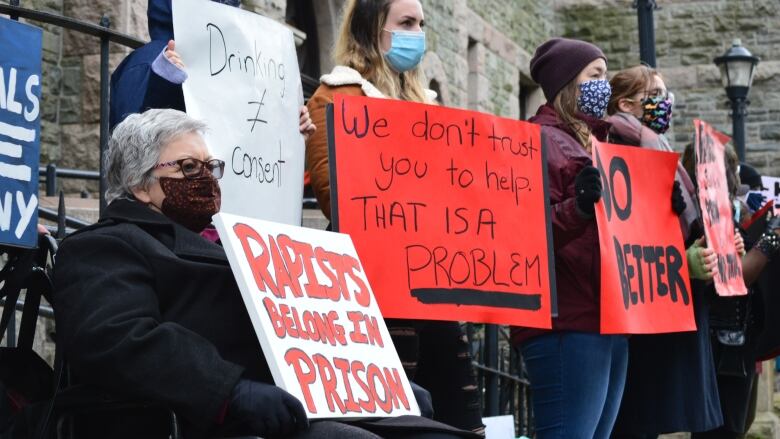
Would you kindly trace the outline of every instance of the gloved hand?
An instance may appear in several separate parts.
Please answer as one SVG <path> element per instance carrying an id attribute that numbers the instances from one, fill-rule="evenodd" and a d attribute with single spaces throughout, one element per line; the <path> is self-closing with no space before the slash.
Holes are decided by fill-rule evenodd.
<path id="1" fill-rule="evenodd" d="M 779 235 L 780 235 L 780 216 L 773 216 L 768 222 L 766 228 L 766 233 L 773 233 Z"/>
<path id="2" fill-rule="evenodd" d="M 682 192 L 679 181 L 675 181 L 673 185 L 672 198 L 672 206 L 673 210 L 678 216 L 682 214 L 687 206 L 682 194 Z"/>
<path id="3" fill-rule="evenodd" d="M 766 197 L 762 194 L 758 192 L 753 192 L 749 194 L 747 198 L 746 203 L 751 210 L 755 212 L 762 208 L 766 201 Z"/>
<path id="4" fill-rule="evenodd" d="M 692 279 L 707 280 L 712 279 L 717 272 L 717 256 L 712 249 L 704 247 L 705 237 L 702 237 L 694 242 L 686 251 L 686 255 L 688 263 L 689 274 Z"/>
<path id="5" fill-rule="evenodd" d="M 249 431 L 245 433 L 263 437 L 276 436 L 286 436 L 308 428 L 309 422 L 303 406 L 300 401 L 281 388 L 273 385 L 242 379 L 234 387 L 229 400 L 226 418 L 226 423 L 239 425 Z"/>
<path id="6" fill-rule="evenodd" d="M 591 166 L 585 166 L 575 178 L 575 184 L 574 182 L 576 201 L 577 207 L 583 212 L 590 215 L 594 215 L 595 209 L 594 204 L 601 198 L 602 184 L 600 174 L 598 170 Z"/>
<path id="7" fill-rule="evenodd" d="M 409 381 L 411 386 L 416 400 L 421 412 L 421 416 L 427 418 L 432 419 L 434 414 L 432 402 L 432 398 L 429 391 L 413 382 Z"/>

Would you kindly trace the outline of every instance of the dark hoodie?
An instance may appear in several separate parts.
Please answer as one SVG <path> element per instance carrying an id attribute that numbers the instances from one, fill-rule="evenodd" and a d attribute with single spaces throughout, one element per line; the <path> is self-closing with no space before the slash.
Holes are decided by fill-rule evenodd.
<path id="1" fill-rule="evenodd" d="M 151 108 L 168 108 L 186 111 L 181 85 L 172 83 L 156 74 L 151 68 L 153 62 L 166 46 L 168 41 L 174 38 L 171 0 L 149 0 L 147 13 L 149 33 L 151 41 L 126 57 L 113 73 L 111 77 L 109 126 L 111 130 L 129 114 L 138 113 Z M 236 7 L 240 5 L 240 0 L 213 0 Z"/>

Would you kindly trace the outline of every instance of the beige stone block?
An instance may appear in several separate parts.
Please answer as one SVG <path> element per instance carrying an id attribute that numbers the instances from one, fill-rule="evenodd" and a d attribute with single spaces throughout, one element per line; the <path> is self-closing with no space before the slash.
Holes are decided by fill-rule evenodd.
<path id="1" fill-rule="evenodd" d="M 667 68 L 663 68 L 659 69 L 664 78 L 664 80 L 668 88 L 673 90 L 677 90 L 689 88 L 695 88 L 697 84 L 697 74 L 695 68 L 687 67 L 671 67 Z"/>
<path id="2" fill-rule="evenodd" d="M 99 159 L 100 155 L 99 138 L 99 124 L 63 124 L 61 127 L 61 156 L 57 163 L 58 167 L 91 170 L 95 170 L 99 169 Z"/>
<path id="3" fill-rule="evenodd" d="M 758 64 L 754 78 L 754 84 L 767 81 L 774 79 L 780 75 L 780 61 L 763 61 Z"/>
<path id="4" fill-rule="evenodd" d="M 97 123 L 100 119 L 100 55 L 88 55 L 83 57 L 81 84 L 81 114 L 83 123 Z M 114 53 L 109 56 L 109 75 L 124 58 L 126 55 L 119 53 Z"/>
<path id="5" fill-rule="evenodd" d="M 127 27 L 126 23 L 127 15 L 126 0 L 66 0 L 63 15 L 98 25 L 102 16 L 106 14 L 110 20 L 110 28 L 121 31 Z M 63 50 L 63 55 L 80 55 L 100 53 L 100 40 L 92 36 L 68 30 L 64 33 Z M 120 46 L 114 45 L 115 50 L 121 50 Z"/>

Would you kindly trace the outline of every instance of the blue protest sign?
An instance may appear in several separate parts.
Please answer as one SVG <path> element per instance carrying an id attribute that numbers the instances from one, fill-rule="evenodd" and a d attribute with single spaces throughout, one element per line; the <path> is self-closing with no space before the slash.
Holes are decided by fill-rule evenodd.
<path id="1" fill-rule="evenodd" d="M 40 117 L 41 71 L 42 29 L 0 17 L 0 104 L 0 244 L 24 247 L 34 247 L 37 241 L 36 230 L 38 219 L 38 167 L 40 151 Z"/>

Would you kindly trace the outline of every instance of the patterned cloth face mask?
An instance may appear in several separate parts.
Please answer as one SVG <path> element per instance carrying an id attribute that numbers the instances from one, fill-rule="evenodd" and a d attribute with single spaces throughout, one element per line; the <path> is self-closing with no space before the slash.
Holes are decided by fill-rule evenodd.
<path id="1" fill-rule="evenodd" d="M 611 94 L 611 86 L 607 80 L 589 80 L 580 84 L 580 95 L 578 98 L 578 105 L 579 111 L 587 115 L 600 119 L 604 117 Z"/>
<path id="2" fill-rule="evenodd" d="M 643 124 L 654 131 L 659 134 L 663 134 L 669 129 L 672 112 L 673 100 L 667 96 L 655 96 L 646 98 L 642 101 L 643 115 L 641 119 Z"/>

